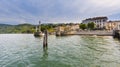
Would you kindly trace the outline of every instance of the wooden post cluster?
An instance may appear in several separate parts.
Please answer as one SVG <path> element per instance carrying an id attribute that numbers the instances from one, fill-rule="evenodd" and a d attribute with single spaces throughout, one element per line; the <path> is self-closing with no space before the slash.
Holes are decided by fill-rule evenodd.
<path id="1" fill-rule="evenodd" d="M 48 40 L 48 33 L 46 29 L 44 32 L 43 46 L 43 48 L 47 48 L 48 46 L 47 38 Z"/>

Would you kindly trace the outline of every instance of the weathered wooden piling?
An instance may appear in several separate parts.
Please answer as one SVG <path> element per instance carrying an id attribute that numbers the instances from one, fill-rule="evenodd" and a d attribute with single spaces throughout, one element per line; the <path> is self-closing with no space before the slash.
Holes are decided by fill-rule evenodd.
<path id="1" fill-rule="evenodd" d="M 48 40 L 48 33 L 46 29 L 44 32 L 43 46 L 43 48 L 47 48 L 48 46 L 47 38 Z"/>

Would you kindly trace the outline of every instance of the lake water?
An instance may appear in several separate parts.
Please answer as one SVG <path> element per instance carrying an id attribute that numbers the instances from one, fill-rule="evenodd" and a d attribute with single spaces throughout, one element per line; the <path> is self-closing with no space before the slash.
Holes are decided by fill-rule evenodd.
<path id="1" fill-rule="evenodd" d="M 52 35 L 48 37 L 48 48 L 47 50 L 43 50 L 43 47 L 42 42 L 43 44 L 43 38 L 36 38 L 31 34 L 0 34 L 0 67 L 120 67 L 120 43 L 118 40 L 114 39 L 110 36 L 80 36 L 76 35 L 72 36 L 58 37 Z"/>

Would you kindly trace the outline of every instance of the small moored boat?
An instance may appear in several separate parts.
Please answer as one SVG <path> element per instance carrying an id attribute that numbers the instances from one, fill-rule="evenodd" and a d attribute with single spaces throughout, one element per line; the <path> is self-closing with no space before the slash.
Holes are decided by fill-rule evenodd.
<path id="1" fill-rule="evenodd" d="M 44 36 L 44 33 L 40 32 L 35 32 L 34 35 L 36 37 L 40 37 Z"/>

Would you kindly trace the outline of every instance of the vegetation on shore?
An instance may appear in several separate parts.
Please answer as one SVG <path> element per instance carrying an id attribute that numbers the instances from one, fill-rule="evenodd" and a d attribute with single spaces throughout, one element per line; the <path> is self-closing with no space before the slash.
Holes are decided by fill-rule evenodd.
<path id="1" fill-rule="evenodd" d="M 88 29 L 91 30 L 95 29 L 95 23 L 93 22 L 91 22 L 87 24 L 82 24 L 81 22 L 80 27 L 82 30 Z"/>
<path id="2" fill-rule="evenodd" d="M 7 33 L 34 33 L 36 30 L 36 26 L 37 26 L 39 25 L 25 24 L 12 25 L 4 24 L 0 24 L 0 34 L 4 33 L 2 34 Z M 49 33 L 51 33 L 55 32 L 55 27 L 61 26 L 72 25 L 72 23 L 65 24 L 63 23 L 56 24 L 52 24 L 48 23 L 50 24 L 41 24 L 41 31 L 43 31 L 47 29 Z"/>
<path id="3" fill-rule="evenodd" d="M 0 24 L 0 33 L 30 33 L 34 31 L 33 28 L 34 30 L 34 26 L 29 24 L 24 24 L 14 25 Z"/>
<path id="4" fill-rule="evenodd" d="M 4 33 L 2 34 L 7 33 L 34 33 L 36 30 L 36 26 L 37 26 L 39 25 L 25 24 L 12 25 L 4 24 L 0 24 L 0 34 Z M 64 27 L 68 25 L 70 26 L 75 24 L 73 23 L 69 23 L 63 24 L 65 23 L 61 23 L 59 24 L 41 24 L 41 28 L 40 26 L 41 30 L 42 31 L 43 31 L 47 29 L 49 33 L 52 33 L 56 31 L 55 28 L 60 26 L 63 27 Z M 92 22 L 91 22 L 87 24 L 82 24 L 82 23 L 79 25 L 80 29 L 84 29 L 83 30 L 87 29 L 91 30 L 95 29 L 95 24 Z"/>
<path id="5" fill-rule="evenodd" d="M 0 24 L 0 31 L 1 35 L 3 33 L 34 33 L 36 30 L 36 25 L 28 24 L 24 24 L 12 25 L 4 24 Z M 53 24 L 43 24 L 42 23 L 41 28 L 42 31 L 46 29 L 50 32 L 53 32 L 54 30 L 55 25 Z"/>
<path id="6" fill-rule="evenodd" d="M 80 27 L 83 31 L 84 30 L 87 29 L 87 25 L 86 24 L 82 24 L 81 22 Z"/>

